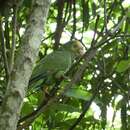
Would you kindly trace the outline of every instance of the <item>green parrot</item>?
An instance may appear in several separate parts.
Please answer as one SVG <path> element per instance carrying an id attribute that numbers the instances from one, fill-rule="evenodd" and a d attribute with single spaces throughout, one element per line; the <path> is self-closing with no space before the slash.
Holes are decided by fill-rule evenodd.
<path id="1" fill-rule="evenodd" d="M 37 86 L 42 84 L 42 88 L 44 86 L 48 86 L 52 85 L 59 79 L 63 76 L 66 71 L 68 71 L 72 64 L 73 64 L 74 60 L 80 57 L 84 54 L 84 47 L 81 43 L 81 42 L 77 40 L 73 40 L 73 41 L 68 42 L 60 47 L 60 48 L 51 53 L 47 55 L 42 59 L 38 62 L 32 73 L 29 83 L 29 86 L 33 86 L 31 87 Z"/>

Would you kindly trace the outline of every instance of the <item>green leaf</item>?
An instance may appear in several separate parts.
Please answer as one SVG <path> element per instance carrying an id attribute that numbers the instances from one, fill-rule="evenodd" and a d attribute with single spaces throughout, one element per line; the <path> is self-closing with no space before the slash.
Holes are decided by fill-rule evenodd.
<path id="1" fill-rule="evenodd" d="M 33 111 L 33 106 L 28 102 L 24 102 L 21 113 L 22 116 L 24 116 L 29 113 Z"/>
<path id="2" fill-rule="evenodd" d="M 78 88 L 71 88 L 73 89 L 69 89 L 65 94 L 66 96 L 71 97 L 77 98 L 80 99 L 86 100 L 90 99 L 91 95 L 90 93 L 84 90 L 82 90 Z"/>
<path id="3" fill-rule="evenodd" d="M 117 64 L 117 68 L 116 71 L 120 73 L 126 71 L 130 66 L 130 59 L 128 60 L 124 60 L 120 61 L 118 65 Z"/>

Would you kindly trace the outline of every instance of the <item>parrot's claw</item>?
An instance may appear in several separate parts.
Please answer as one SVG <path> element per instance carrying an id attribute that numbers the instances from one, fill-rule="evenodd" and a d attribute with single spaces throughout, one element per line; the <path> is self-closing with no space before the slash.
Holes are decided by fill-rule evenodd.
<path id="1" fill-rule="evenodd" d="M 64 75 L 63 74 L 63 78 L 67 80 L 69 80 L 69 77 Z"/>
<path id="2" fill-rule="evenodd" d="M 64 79 L 68 80 L 69 78 L 67 75 L 66 77 L 64 71 L 60 71 L 56 73 L 55 76 L 56 79 Z"/>
<path id="3" fill-rule="evenodd" d="M 50 93 L 49 93 L 48 89 L 46 89 L 44 90 L 45 96 L 47 99 L 51 97 Z"/>

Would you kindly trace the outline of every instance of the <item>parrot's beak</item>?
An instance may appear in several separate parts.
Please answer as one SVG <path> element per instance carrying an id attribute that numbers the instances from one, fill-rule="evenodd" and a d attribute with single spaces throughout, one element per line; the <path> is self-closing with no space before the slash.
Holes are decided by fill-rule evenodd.
<path id="1" fill-rule="evenodd" d="M 85 53 L 85 48 L 80 41 L 77 40 L 73 41 L 72 50 L 75 54 L 77 56 L 75 57 L 80 57 L 84 55 Z"/>
<path id="2" fill-rule="evenodd" d="M 79 42 L 78 45 L 78 50 L 77 51 L 79 56 L 83 56 L 85 53 L 85 48 L 82 44 L 82 43 L 78 41 Z"/>
<path id="3" fill-rule="evenodd" d="M 83 47 L 79 49 L 79 53 L 81 57 L 82 56 L 85 54 L 85 47 L 81 46 Z"/>

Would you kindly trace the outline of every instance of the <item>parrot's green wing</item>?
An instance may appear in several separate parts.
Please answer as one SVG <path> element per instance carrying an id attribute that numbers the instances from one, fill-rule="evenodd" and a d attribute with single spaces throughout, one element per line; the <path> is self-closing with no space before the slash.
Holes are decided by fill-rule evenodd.
<path id="1" fill-rule="evenodd" d="M 71 52 L 62 49 L 62 50 L 55 51 L 52 53 L 46 56 L 38 63 L 34 69 L 34 70 L 31 77 L 30 82 L 32 82 L 32 83 L 37 81 L 41 79 L 46 80 L 45 83 L 48 84 L 53 84 L 51 83 L 55 80 L 54 78 L 54 74 L 55 74 L 61 71 L 65 72 L 69 69 L 72 64 L 72 56 Z"/>

